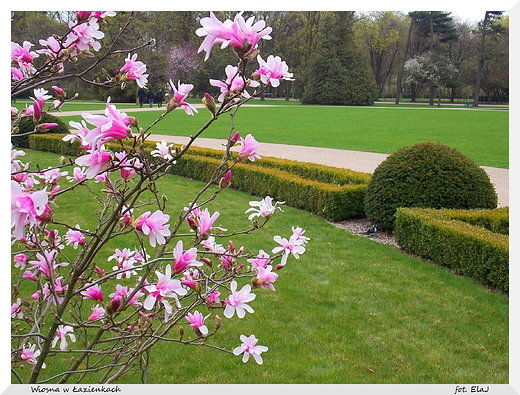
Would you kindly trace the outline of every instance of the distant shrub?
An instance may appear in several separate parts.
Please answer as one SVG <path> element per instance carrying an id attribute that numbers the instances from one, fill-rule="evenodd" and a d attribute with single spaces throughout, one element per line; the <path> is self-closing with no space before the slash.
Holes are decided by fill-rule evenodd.
<path id="1" fill-rule="evenodd" d="M 445 145 L 431 142 L 425 142 L 402 148 L 392 154 L 376 168 L 368 185 L 365 200 L 365 213 L 368 218 L 379 225 L 383 229 L 392 230 L 394 226 L 396 208 L 403 207 L 474 209 L 491 209 L 497 207 L 497 195 L 487 173 L 471 159 L 458 151 Z"/>

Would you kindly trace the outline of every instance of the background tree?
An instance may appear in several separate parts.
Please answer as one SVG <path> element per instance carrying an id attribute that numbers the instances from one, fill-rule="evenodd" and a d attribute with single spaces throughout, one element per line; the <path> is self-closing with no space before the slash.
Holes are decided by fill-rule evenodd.
<path id="1" fill-rule="evenodd" d="M 372 105 L 377 95 L 377 86 L 366 54 L 357 47 L 353 39 L 354 12 L 326 12 L 322 16 L 323 20 L 320 24 L 320 33 L 317 43 L 317 48 L 310 60 L 306 70 L 304 91 L 301 101 L 306 104 L 353 105 Z"/>
<path id="2" fill-rule="evenodd" d="M 354 27 L 355 36 L 359 43 L 369 54 L 370 62 L 378 89 L 378 97 L 383 97 L 385 90 L 389 84 L 391 77 L 395 74 L 397 65 L 403 52 L 402 48 L 405 44 L 408 25 L 406 15 L 400 12 L 378 11 L 359 14 L 359 20 Z"/>
<path id="3" fill-rule="evenodd" d="M 476 81 L 474 100 L 475 105 L 478 105 L 480 98 L 480 94 L 484 65 L 485 61 L 493 57 L 493 53 L 486 53 L 486 36 L 491 35 L 496 39 L 496 36 L 503 33 L 505 29 L 499 22 L 498 24 L 499 18 L 503 13 L 502 11 L 486 11 L 483 21 L 479 23 L 481 32 L 481 38 L 479 50 L 479 60 Z"/>

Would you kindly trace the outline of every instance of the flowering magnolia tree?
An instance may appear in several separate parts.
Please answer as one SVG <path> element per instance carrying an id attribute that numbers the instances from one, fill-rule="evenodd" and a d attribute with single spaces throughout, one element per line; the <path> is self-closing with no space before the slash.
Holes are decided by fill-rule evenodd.
<path id="1" fill-rule="evenodd" d="M 210 80 L 211 84 L 221 89 L 217 100 L 206 94 L 202 101 L 209 113 L 207 122 L 180 148 L 162 141 L 147 155 L 143 147 L 152 127 L 143 128 L 137 119 L 119 111 L 108 97 L 104 115 L 83 114 L 81 122 L 70 122 L 71 132 L 62 139 L 81 145 L 82 154 L 70 163 L 42 169 L 23 162 L 24 152 L 13 146 L 11 157 L 11 215 L 13 274 L 11 318 L 12 336 L 11 360 L 12 374 L 21 383 L 66 383 L 95 378 L 99 383 L 113 383 L 131 370 L 142 369 L 145 383 L 151 349 L 160 341 L 207 346 L 262 363 L 262 353 L 268 351 L 253 334 L 236 334 L 236 348 L 228 350 L 210 344 L 210 340 L 227 320 L 254 313 L 255 290 L 262 288 L 272 292 L 279 272 L 290 260 L 304 253 L 308 239 L 303 229 L 295 225 L 284 236 L 274 235 L 272 244 L 259 251 L 249 251 L 246 246 L 236 247 L 231 237 L 260 231 L 283 202 L 275 202 L 268 196 L 243 209 L 251 224 L 247 229 L 228 231 L 217 226 L 217 219 L 226 213 L 211 212 L 207 205 L 232 183 L 234 166 L 241 161 L 261 160 L 258 143 L 250 133 L 243 137 L 233 128 L 233 119 L 241 105 L 262 92 L 261 88 L 293 77 L 284 61 L 271 55 L 265 60 L 259 59 L 257 70 L 247 70 L 258 54 L 258 41 L 270 38 L 271 29 L 263 21 L 245 20 L 240 12 L 233 20 L 220 21 L 212 14 L 202 19 L 196 34 L 204 39 L 199 49 L 208 58 L 214 45 L 232 50 L 237 55 L 237 64 L 226 66 L 226 80 Z M 146 65 L 136 59 L 135 49 L 101 52 L 102 26 L 114 12 L 79 11 L 67 34 L 40 40 L 40 49 L 32 50 L 33 43 L 11 44 L 11 94 L 32 91 L 32 104 L 23 110 L 11 109 L 12 136 L 19 135 L 19 123 L 26 119 L 34 120 L 34 132 L 54 127 L 41 121 L 43 113 L 62 109 L 70 98 L 57 84 L 65 78 L 86 78 L 87 72 L 107 58 L 126 53 L 126 58 L 116 73 L 94 83 L 110 87 L 134 82 L 143 87 L 147 84 Z M 182 207 L 172 207 L 158 189 L 157 182 L 189 149 L 196 139 L 222 115 L 231 113 L 231 127 L 222 159 L 208 183 Z M 83 189 L 96 196 L 96 227 L 58 219 L 61 200 Z M 160 128 L 160 121 L 178 108 L 190 116 L 199 110 L 185 100 L 193 85 L 169 80 L 173 94 L 164 112 L 152 125 Z M 77 59 L 84 56 L 95 57 L 96 61 L 86 70 L 78 70 Z M 43 88 L 43 84 L 52 86 L 52 93 Z M 240 150 L 230 151 L 236 144 Z"/>

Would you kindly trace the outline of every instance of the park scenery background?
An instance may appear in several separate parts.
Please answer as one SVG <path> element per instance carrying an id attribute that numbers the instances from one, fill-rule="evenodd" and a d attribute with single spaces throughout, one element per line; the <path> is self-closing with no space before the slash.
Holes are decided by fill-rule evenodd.
<path id="1" fill-rule="evenodd" d="M 145 366 L 127 372 L 116 383 L 187 384 L 358 384 L 509 383 L 510 333 L 509 279 L 507 268 L 491 282 L 470 266 L 464 269 L 401 246 L 378 243 L 368 235 L 354 234 L 337 225 L 343 221 L 369 221 L 364 211 L 366 187 L 373 174 L 342 167 L 319 166 L 312 157 L 289 161 L 282 153 L 276 158 L 263 154 L 262 143 L 356 151 L 391 155 L 402 148 L 421 143 L 440 143 L 456 150 L 479 166 L 509 170 L 509 15 L 483 14 L 481 24 L 463 21 L 448 13 L 352 12 L 293 12 L 250 13 L 273 27 L 272 39 L 259 42 L 260 54 L 280 53 L 293 75 L 244 104 L 236 114 L 223 114 L 200 136 L 217 142 L 209 149 L 197 145 L 197 141 L 155 186 L 167 199 L 171 212 L 180 211 L 206 184 L 223 153 L 231 129 L 254 134 L 261 158 L 234 166 L 230 187 L 220 189 L 218 199 L 212 200 L 212 189 L 201 195 L 211 212 L 226 212 L 217 226 L 227 229 L 241 229 L 251 224 L 245 211 L 251 201 L 272 196 L 280 208 L 258 233 L 233 237 L 234 246 L 247 245 L 248 252 L 257 251 L 272 243 L 272 234 L 299 224 L 309 238 L 305 253 L 284 268 L 275 284 L 276 292 L 266 288 L 254 289 L 260 295 L 252 303 L 257 313 L 224 322 L 209 346 L 195 346 L 173 341 L 159 342 L 147 356 Z M 84 82 L 103 80 L 103 71 L 59 83 L 70 96 L 79 91 L 77 99 L 66 102 L 60 111 L 49 112 L 45 121 L 59 124 L 55 128 L 12 139 L 15 149 L 24 149 L 23 161 L 44 169 L 73 161 L 83 153 L 78 145 L 62 140 L 86 113 L 104 115 L 108 99 L 120 111 L 136 118 L 150 136 L 141 149 L 148 155 L 162 139 L 182 150 L 183 142 L 205 124 L 212 109 L 205 96 L 219 97 L 218 89 L 207 82 L 234 61 L 233 54 L 214 49 L 207 62 L 197 49 L 202 39 L 194 34 L 206 13 L 194 12 L 136 12 L 121 45 L 154 39 L 153 44 L 136 51 L 147 66 L 148 88 L 154 92 L 153 100 L 139 103 L 136 83 L 108 89 Z M 504 265 L 509 255 L 509 199 L 477 220 L 461 219 L 465 214 L 457 213 L 458 222 L 471 223 L 470 233 L 486 233 L 485 250 L 493 250 L 486 265 Z M 45 12 L 23 12 L 13 14 L 11 37 L 13 42 L 34 41 L 61 27 L 73 14 Z M 82 229 L 95 229 L 98 200 L 91 190 L 77 188 L 74 194 L 63 194 L 53 222 L 80 224 Z M 220 351 L 236 347 L 237 334 L 254 333 L 269 349 L 260 365 Z M 193 82 L 193 90 L 184 100 L 197 111 L 190 116 L 179 110 L 170 112 L 166 106 L 174 94 L 168 81 Z M 51 378 L 69 369 L 68 353 L 59 354 L 41 371 L 40 379 L 47 384 L 59 381 Z M 102 27 L 107 41 L 113 40 L 129 13 L 119 12 Z M 31 90 L 12 98 L 11 106 L 21 112 L 33 103 Z M 102 248 L 96 261 L 112 267 L 108 260 L 119 244 L 113 239 Z M 11 382 L 28 381 L 31 365 L 19 370 L 20 360 L 15 360 Z M 18 271 L 11 269 L 11 284 L 20 284 L 18 297 L 29 299 Z M 328 192 L 354 184 L 356 192 L 335 195 Z M 103 373 L 93 372 L 79 382 L 97 383 Z M 122 60 L 108 59 L 105 69 L 110 74 Z M 160 87 L 166 95 L 158 104 L 156 92 Z M 64 177 L 58 182 L 63 189 L 71 185 Z M 229 13 L 219 12 L 221 20 L 234 17 Z M 180 337 L 191 328 L 185 324 Z M 427 67 L 436 64 L 436 74 Z M 484 47 L 488 56 L 479 56 Z M 452 240 L 446 230 L 444 240 Z M 384 233 L 394 237 L 391 228 Z"/>

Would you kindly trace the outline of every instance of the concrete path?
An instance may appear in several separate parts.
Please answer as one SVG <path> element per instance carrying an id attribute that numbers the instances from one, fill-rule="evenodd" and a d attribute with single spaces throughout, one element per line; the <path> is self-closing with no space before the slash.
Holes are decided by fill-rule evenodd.
<path id="1" fill-rule="evenodd" d="M 289 159 L 306 162 L 311 162 L 331 166 L 350 169 L 363 172 L 372 173 L 375 169 L 389 154 L 384 154 L 336 149 L 265 143 L 260 142 L 259 154 L 263 156 L 268 156 Z M 499 207 L 509 206 L 509 169 L 496 168 L 482 166 L 486 171 L 495 187 L 498 195 L 498 203 Z M 223 140 L 204 138 L 198 138 L 194 145 L 201 147 L 208 148 L 223 149 L 225 141 Z M 156 141 L 164 140 L 178 144 L 184 144 L 188 141 L 188 137 L 158 135 L 152 135 L 149 140 Z M 156 106 L 152 108 L 147 107 L 139 108 L 121 109 L 121 111 L 126 113 L 158 110 Z M 74 115 L 81 115 L 82 112 L 72 111 L 55 113 L 55 115 L 67 116 Z M 102 114 L 105 110 L 95 110 L 93 111 L 86 111 L 92 114 Z M 255 106 L 261 108 L 268 105 L 252 105 L 245 106 Z M 202 108 L 203 104 L 197 104 L 195 107 Z M 412 107 L 405 107 L 411 109 L 415 109 Z M 460 107 L 456 109 L 465 110 Z"/>
<path id="2" fill-rule="evenodd" d="M 321 164 L 363 172 L 372 173 L 382 161 L 386 159 L 387 154 L 336 149 L 265 143 L 260 142 L 260 146 L 257 152 L 262 156 L 267 156 Z M 481 166 L 486 171 L 490 177 L 491 181 L 495 186 L 499 199 L 499 207 L 509 206 L 509 169 L 487 167 Z M 224 149 L 226 141 L 224 140 L 205 138 L 198 138 L 193 145 L 198 147 L 220 149 Z M 148 140 L 155 141 L 159 141 L 163 140 L 177 144 L 186 144 L 190 137 L 157 135 L 151 135 Z"/>

